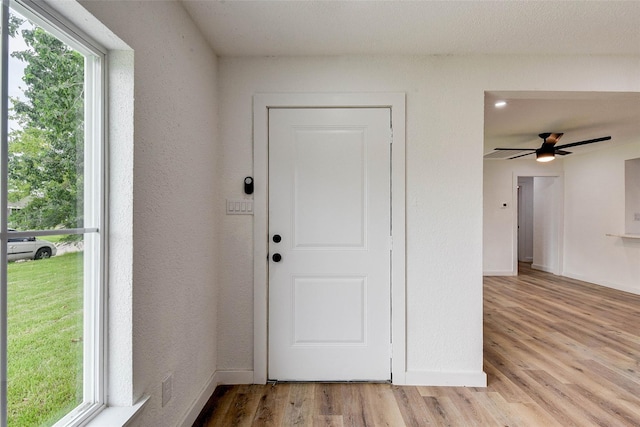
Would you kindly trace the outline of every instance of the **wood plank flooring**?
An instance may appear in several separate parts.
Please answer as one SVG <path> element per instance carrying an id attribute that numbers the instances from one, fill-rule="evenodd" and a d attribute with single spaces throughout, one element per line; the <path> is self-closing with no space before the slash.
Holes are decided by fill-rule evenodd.
<path id="1" fill-rule="evenodd" d="M 368 384 L 284 383 L 261 385 L 219 386 L 194 426 L 482 426 L 640 426 L 640 296 L 601 287 L 532 270 L 522 263 L 519 277 L 486 277 L 484 283 L 484 369 L 488 376 L 488 388 L 394 386 L 389 384 Z"/>

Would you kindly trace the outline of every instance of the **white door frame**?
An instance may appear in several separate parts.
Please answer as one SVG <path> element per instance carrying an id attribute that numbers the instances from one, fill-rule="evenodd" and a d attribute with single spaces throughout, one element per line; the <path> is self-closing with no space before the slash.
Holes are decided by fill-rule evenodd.
<path id="1" fill-rule="evenodd" d="M 518 196 L 516 208 L 518 215 L 517 233 L 518 245 L 517 257 L 519 262 L 523 260 L 527 248 L 523 247 L 526 242 L 530 244 L 530 255 L 531 261 L 533 258 L 533 205 L 531 201 L 531 206 L 526 206 L 527 209 L 522 208 L 526 205 L 523 202 L 524 197 L 530 195 L 533 200 L 533 177 L 519 177 L 518 179 L 517 194 Z M 527 242 L 523 237 L 526 236 L 528 231 L 531 231 L 531 241 Z M 527 184 L 523 185 L 520 178 L 527 178 Z M 524 190 L 529 184 L 531 185 L 531 189 Z M 531 213 L 530 217 L 526 216 Z"/>
<path id="2" fill-rule="evenodd" d="M 391 264 L 391 310 L 392 362 L 391 371 L 393 384 L 404 384 L 406 369 L 406 278 L 405 245 L 406 238 L 405 211 L 405 93 L 346 93 L 342 94 L 322 93 L 273 93 L 254 95 L 253 100 L 254 222 L 253 227 L 254 249 L 254 343 L 253 384 L 263 384 L 267 382 L 268 334 L 268 136 L 269 117 L 268 112 L 270 108 L 304 108 L 315 107 L 319 108 L 340 107 L 344 108 L 357 107 L 362 108 L 385 107 L 390 108 L 393 128 L 391 194 L 393 245 Z"/>
<path id="3" fill-rule="evenodd" d="M 557 179 L 560 186 L 560 193 L 558 194 L 559 200 L 557 222 L 558 220 L 558 232 L 554 243 L 557 245 L 558 255 L 558 265 L 557 270 L 551 273 L 558 275 L 563 275 L 563 247 L 564 225 L 564 190 L 564 176 L 562 172 L 546 172 L 520 173 L 514 172 L 512 180 L 512 189 L 513 193 L 512 200 L 515 200 L 516 207 L 513 211 L 513 233 L 512 264 L 512 276 L 518 276 L 518 246 L 519 242 L 518 227 L 518 214 L 520 209 L 518 197 L 518 178 L 523 177 L 552 177 Z"/>

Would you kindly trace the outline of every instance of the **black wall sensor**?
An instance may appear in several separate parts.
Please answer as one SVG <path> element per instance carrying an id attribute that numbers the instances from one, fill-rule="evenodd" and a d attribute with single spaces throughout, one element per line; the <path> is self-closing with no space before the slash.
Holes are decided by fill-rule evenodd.
<path id="1" fill-rule="evenodd" d="M 244 190 L 245 194 L 249 195 L 252 194 L 254 190 L 253 179 L 252 177 L 245 177 L 244 182 Z"/>

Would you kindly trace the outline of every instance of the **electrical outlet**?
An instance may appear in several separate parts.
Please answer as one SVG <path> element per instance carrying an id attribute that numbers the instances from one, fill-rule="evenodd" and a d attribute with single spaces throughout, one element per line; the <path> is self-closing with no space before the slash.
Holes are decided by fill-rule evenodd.
<path id="1" fill-rule="evenodd" d="M 634 213 L 634 221 L 640 221 L 640 213 L 636 212 L 638 213 Z"/>
<path id="2" fill-rule="evenodd" d="M 172 396 L 172 375 L 170 374 L 163 380 L 162 385 L 162 407 L 164 407 L 170 400 Z"/>

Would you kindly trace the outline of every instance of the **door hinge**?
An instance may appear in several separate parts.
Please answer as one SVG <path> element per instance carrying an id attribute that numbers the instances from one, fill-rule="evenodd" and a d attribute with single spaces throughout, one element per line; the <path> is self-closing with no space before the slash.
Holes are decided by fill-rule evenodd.
<path id="1" fill-rule="evenodd" d="M 390 127 L 389 143 L 392 144 L 393 144 L 393 129 L 391 128 Z"/>
<path id="2" fill-rule="evenodd" d="M 393 251 L 393 236 L 389 236 L 389 241 L 388 241 L 389 246 L 389 250 L 392 251 Z"/>
<path id="3" fill-rule="evenodd" d="M 389 350 L 389 355 L 392 359 L 393 355 L 393 345 L 394 344 L 390 343 Z"/>

